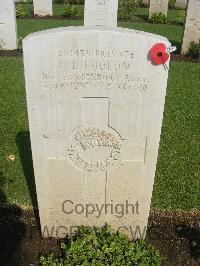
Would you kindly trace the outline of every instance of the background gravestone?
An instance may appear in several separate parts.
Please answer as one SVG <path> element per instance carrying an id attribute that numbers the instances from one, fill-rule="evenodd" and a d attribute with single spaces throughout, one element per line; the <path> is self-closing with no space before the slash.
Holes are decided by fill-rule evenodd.
<path id="1" fill-rule="evenodd" d="M 17 43 L 17 35 L 16 20 L 15 5 L 15 1 L 13 0 L 0 0 L 0 50 L 12 50 L 17 49 L 18 44 Z"/>
<path id="2" fill-rule="evenodd" d="M 200 41 L 200 0 L 189 0 L 188 5 L 186 21 L 185 26 L 183 41 L 182 46 L 182 52 L 183 54 L 187 52 L 190 47 L 191 42 L 199 43 Z"/>
<path id="3" fill-rule="evenodd" d="M 53 14 L 52 7 L 52 0 L 33 0 L 34 8 L 34 15 L 42 16 L 46 16 L 51 15 Z"/>
<path id="4" fill-rule="evenodd" d="M 166 38 L 151 34 L 128 29 L 99 27 L 70 27 L 40 32 L 29 35 L 23 42 L 26 86 L 31 140 L 36 184 L 42 231 L 44 236 L 64 237 L 73 226 L 80 225 L 100 226 L 106 222 L 112 225 L 115 230 L 120 228 L 131 238 L 144 237 L 148 220 L 156 166 L 166 91 L 168 72 L 162 65 L 153 65 L 148 58 L 149 51 L 154 44 L 162 42 L 167 46 L 171 45 Z M 90 204 L 90 214 L 86 215 L 87 204 Z M 97 210 L 106 205 L 101 212 Z"/>
<path id="5" fill-rule="evenodd" d="M 147 6 L 149 6 L 150 0 L 142 0 L 142 5 Z"/>
<path id="6" fill-rule="evenodd" d="M 151 18 L 151 16 L 155 13 L 160 12 L 164 14 L 166 16 L 167 16 L 168 8 L 168 0 L 150 0 L 149 14 L 149 18 Z"/>
<path id="7" fill-rule="evenodd" d="M 177 8 L 181 8 L 185 9 L 187 6 L 187 4 L 188 0 L 176 0 L 175 7 Z"/>
<path id="8" fill-rule="evenodd" d="M 117 18 L 118 4 L 118 0 L 85 0 L 84 22 L 85 27 L 86 26 L 109 26 L 116 27 L 117 25 Z"/>

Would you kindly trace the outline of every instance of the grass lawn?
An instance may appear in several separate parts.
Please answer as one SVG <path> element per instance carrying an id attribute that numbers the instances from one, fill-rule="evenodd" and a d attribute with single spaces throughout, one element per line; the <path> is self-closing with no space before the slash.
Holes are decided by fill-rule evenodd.
<path id="1" fill-rule="evenodd" d="M 128 22 L 119 22 L 118 25 L 119 27 L 123 27 L 135 29 L 150 32 L 164 36 L 165 36 L 170 40 L 172 44 L 177 46 L 177 48 L 180 48 L 183 34 L 183 28 L 182 26 L 174 25 L 168 25 L 152 24 L 148 23 Z M 74 26 L 78 26 L 83 25 L 83 21 L 81 20 L 70 20 L 64 19 L 60 20 L 44 19 L 19 19 L 17 20 L 18 28 L 18 37 L 23 37 L 23 38 L 30 33 L 38 31 L 57 27 Z"/>
<path id="2" fill-rule="evenodd" d="M 199 152 L 200 148 L 200 114 L 199 110 L 200 94 L 200 74 L 200 64 L 187 63 L 183 62 L 172 62 L 170 70 L 165 110 L 162 133 L 157 169 L 153 198 L 153 206 L 157 208 L 172 209 L 181 209 L 200 208 L 200 168 L 199 166 L 200 156 Z"/>
<path id="3" fill-rule="evenodd" d="M 173 45 L 177 46 L 178 49 L 180 49 L 182 41 L 183 32 L 184 28 L 182 26 L 174 25 L 166 25 L 158 24 L 142 23 L 124 22 L 120 22 L 119 25 L 121 27 L 130 28 L 139 30 L 153 33 L 167 37 Z"/>
<path id="4" fill-rule="evenodd" d="M 156 208 L 175 209 L 191 209 L 200 207 L 200 200 L 199 157 L 198 152 L 200 143 L 199 140 L 199 102 L 200 94 L 199 90 L 200 84 L 199 76 L 200 70 L 200 64 L 184 62 L 171 62 L 165 110 L 164 121 L 161 140 L 155 186 L 153 197 L 152 206 Z M 16 203 L 26 206 L 36 205 L 35 197 L 33 172 L 30 147 L 26 106 L 26 102 L 23 69 L 22 57 L 4 58 L 0 57 L 0 151 L 0 203 Z M 83 25 L 83 21 L 76 20 L 26 19 L 18 19 L 18 36 L 24 37 L 29 33 L 50 28 L 74 25 Z M 155 25 L 147 23 L 140 23 L 120 22 L 119 26 L 142 30 L 160 34 L 167 37 L 173 44 L 180 45 L 183 31 L 183 27 L 174 25 Z M 10 155 L 15 155 L 16 159 L 13 161 L 6 159 Z"/>
<path id="5" fill-rule="evenodd" d="M 137 7 L 133 14 L 133 21 L 141 21 L 148 20 L 148 15 L 149 9 L 147 8 L 145 8 Z M 168 22 L 172 23 L 176 22 L 179 12 L 179 10 L 173 9 L 168 9 Z M 65 9 L 65 5 L 61 4 L 54 4 L 53 7 L 53 15 L 56 16 L 62 16 Z M 22 5 L 25 11 L 26 15 L 30 15 L 33 14 L 33 5 L 31 4 L 24 4 Z M 78 16 L 83 16 L 84 12 L 84 6 L 82 5 L 77 5 L 78 11 Z"/>

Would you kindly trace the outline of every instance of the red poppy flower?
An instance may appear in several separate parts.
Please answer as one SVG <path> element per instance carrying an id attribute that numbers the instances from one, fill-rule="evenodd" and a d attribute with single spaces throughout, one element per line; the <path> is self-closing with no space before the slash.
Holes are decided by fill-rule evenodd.
<path id="1" fill-rule="evenodd" d="M 154 45 L 150 50 L 150 54 L 151 60 L 153 63 L 158 65 L 163 64 L 169 59 L 169 52 L 168 54 L 167 49 L 165 45 L 166 44 L 160 43 L 158 43 Z"/>

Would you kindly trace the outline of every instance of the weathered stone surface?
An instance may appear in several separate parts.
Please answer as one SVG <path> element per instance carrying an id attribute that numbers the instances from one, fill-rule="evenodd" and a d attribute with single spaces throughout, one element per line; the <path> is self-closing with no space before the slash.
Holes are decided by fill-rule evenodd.
<path id="1" fill-rule="evenodd" d="M 177 8 L 181 8 L 185 9 L 187 6 L 187 4 L 188 0 L 176 0 L 175 7 Z"/>
<path id="2" fill-rule="evenodd" d="M 17 37 L 16 20 L 15 5 L 15 1 L 13 0 L 0 0 L 0 50 L 12 50 L 17 49 Z"/>
<path id="3" fill-rule="evenodd" d="M 118 0 L 85 0 L 84 22 L 85 27 L 86 26 L 109 26 L 116 27 L 117 25 L 117 20 L 118 4 Z"/>
<path id="4" fill-rule="evenodd" d="M 159 12 L 163 13 L 166 17 L 167 16 L 168 10 L 168 0 L 150 0 L 149 14 L 149 18 L 155 13 Z"/>
<path id="5" fill-rule="evenodd" d="M 183 41 L 182 46 L 182 52 L 183 54 L 187 52 L 190 46 L 191 42 L 199 43 L 200 41 L 200 0 L 189 0 L 187 12 L 187 16 L 185 26 Z"/>
<path id="6" fill-rule="evenodd" d="M 142 0 L 142 4 L 145 6 L 149 6 L 150 2 L 150 0 Z"/>
<path id="7" fill-rule="evenodd" d="M 40 16 L 46 16 L 51 15 L 53 14 L 52 7 L 52 0 L 33 0 L 34 8 L 34 14 Z"/>
<path id="8" fill-rule="evenodd" d="M 153 65 L 148 58 L 149 49 L 155 44 L 161 42 L 169 46 L 168 39 L 156 35 L 128 29 L 103 27 L 69 27 L 40 32 L 30 35 L 23 41 L 26 86 L 30 129 L 35 176 L 42 231 L 44 236 L 64 237 L 76 225 L 100 226 L 106 222 L 128 235 L 130 239 L 137 237 L 143 238 L 148 221 L 160 136 L 166 91 L 168 72 L 162 65 Z"/>

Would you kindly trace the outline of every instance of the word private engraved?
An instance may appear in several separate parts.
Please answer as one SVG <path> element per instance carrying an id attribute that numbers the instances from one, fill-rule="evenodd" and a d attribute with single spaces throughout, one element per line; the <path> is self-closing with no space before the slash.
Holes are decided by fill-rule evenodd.
<path id="1" fill-rule="evenodd" d="M 107 131 L 100 129 L 91 127 L 89 128 L 85 128 L 81 127 L 73 133 L 70 139 L 70 144 L 68 148 L 68 155 L 72 162 L 80 169 L 86 171 L 90 171 L 94 172 L 101 171 L 105 171 L 110 168 L 117 166 L 121 161 L 120 156 L 120 148 L 121 150 L 120 138 L 116 136 L 116 134 L 111 133 Z"/>

